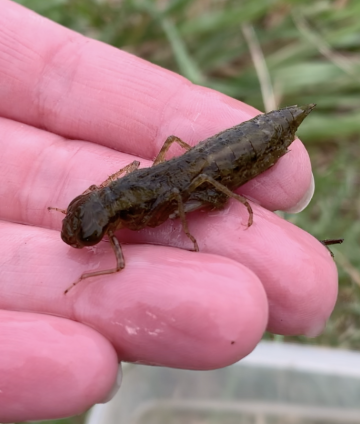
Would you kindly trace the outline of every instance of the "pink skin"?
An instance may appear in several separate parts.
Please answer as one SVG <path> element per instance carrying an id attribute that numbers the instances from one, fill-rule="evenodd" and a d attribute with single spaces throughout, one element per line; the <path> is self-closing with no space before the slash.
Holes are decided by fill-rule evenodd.
<path id="1" fill-rule="evenodd" d="M 121 273 L 85 280 L 65 296 L 62 292 L 85 271 L 113 267 L 114 258 L 110 245 L 105 241 L 92 248 L 77 250 L 63 243 L 58 235 L 63 215 L 46 209 L 49 205 L 65 209 L 72 199 L 93 184 L 99 184 L 110 175 L 139 156 L 142 166 L 149 166 L 167 137 L 173 134 L 192 144 L 258 114 L 255 109 L 214 91 L 193 85 L 183 78 L 128 54 L 63 28 L 7 0 L 0 0 L 0 165 L 1 273 L 0 296 L 1 317 L 0 344 L 0 422 L 55 418 L 80 413 L 93 403 L 103 401 L 115 385 L 117 360 L 193 369 L 211 369 L 231 364 L 251 352 L 267 329 L 280 334 L 318 335 L 332 311 L 337 296 L 337 271 L 329 252 L 313 237 L 278 217 L 269 210 L 290 209 L 304 198 L 311 183 L 310 161 L 302 143 L 296 139 L 288 153 L 270 170 L 238 190 L 253 200 L 254 225 L 246 230 L 247 212 L 243 205 L 231 200 L 223 211 L 211 212 L 198 211 L 188 216 L 190 230 L 198 240 L 201 253 L 186 251 L 191 245 L 177 220 L 141 232 L 119 231 L 119 240 L 132 244 L 123 246 L 127 266 Z"/>

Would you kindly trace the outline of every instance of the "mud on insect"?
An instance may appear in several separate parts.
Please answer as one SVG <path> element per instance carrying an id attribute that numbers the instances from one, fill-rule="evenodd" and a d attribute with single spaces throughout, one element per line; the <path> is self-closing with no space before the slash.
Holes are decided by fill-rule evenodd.
<path id="1" fill-rule="evenodd" d="M 152 167 L 139 169 L 140 162 L 135 161 L 111 176 L 99 186 L 93 185 L 71 202 L 66 210 L 48 207 L 60 211 L 66 215 L 62 223 L 61 237 L 64 242 L 75 248 L 94 245 L 100 242 L 104 236 L 108 236 L 116 257 L 116 268 L 84 273 L 68 290 L 82 280 L 91 277 L 118 272 L 126 266 L 120 243 L 114 234 L 117 229 L 125 228 L 136 231 L 148 227 L 156 227 L 168 219 L 180 218 L 184 232 L 192 242 L 195 251 L 199 250 L 196 239 L 189 231 L 186 218 L 187 213 L 201 208 L 222 209 L 230 197 L 240 202 L 247 208 L 249 216 L 247 226 L 251 227 L 253 220 L 253 212 L 246 198 L 232 191 L 271 167 L 286 153 L 289 145 L 293 142 L 298 127 L 316 105 L 312 104 L 303 107 L 293 106 L 263 114 L 212 136 L 192 147 L 177 137 L 173 136 L 168 137 L 154 162 Z M 165 154 L 174 141 L 186 150 L 184 154 L 166 161 Z"/>

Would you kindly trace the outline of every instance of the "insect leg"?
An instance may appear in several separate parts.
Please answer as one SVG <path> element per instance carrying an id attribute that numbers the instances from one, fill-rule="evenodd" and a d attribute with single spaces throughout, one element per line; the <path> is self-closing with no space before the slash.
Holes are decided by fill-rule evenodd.
<path id="1" fill-rule="evenodd" d="M 153 227 L 157 226 L 158 217 L 164 215 L 164 214 L 169 215 L 169 207 L 173 201 L 177 202 L 178 207 L 172 218 L 179 217 L 181 220 L 183 230 L 187 236 L 193 243 L 194 247 L 194 251 L 199 251 L 199 247 L 195 238 L 190 232 L 188 228 L 185 209 L 183 200 L 178 189 L 175 186 L 174 188 L 158 198 L 156 202 L 151 209 L 147 217 L 147 219 L 142 222 L 143 226 L 148 226 Z"/>
<path id="2" fill-rule="evenodd" d="M 326 239 L 324 240 L 320 240 L 321 243 L 326 246 L 331 245 L 338 244 L 342 244 L 344 240 L 345 239 Z"/>
<path id="3" fill-rule="evenodd" d="M 188 237 L 193 243 L 194 247 L 194 251 L 199 251 L 198 243 L 197 242 L 194 236 L 189 231 L 184 208 L 184 204 L 181 197 L 179 190 L 177 188 L 173 188 L 171 192 L 172 196 L 171 197 L 177 201 L 178 205 L 178 214 L 181 220 L 182 224 L 183 230 Z M 169 199 L 170 201 L 173 199 Z"/>
<path id="4" fill-rule="evenodd" d="M 327 249 L 330 253 L 333 258 L 334 258 L 334 255 L 330 248 L 327 246 L 337 244 L 342 244 L 344 240 L 345 239 L 326 239 L 324 240 L 319 240 Z"/>
<path id="5" fill-rule="evenodd" d="M 191 192 L 204 183 L 210 184 L 216 188 L 219 191 L 230 197 L 235 199 L 242 203 L 247 208 L 249 215 L 247 227 L 251 226 L 253 222 L 253 212 L 251 207 L 246 198 L 229 190 L 228 188 L 211 177 L 205 174 L 200 174 L 192 181 L 190 185 L 187 189 L 188 192 Z"/>
<path id="6" fill-rule="evenodd" d="M 46 208 L 50 211 L 51 210 L 55 210 L 62 213 L 66 215 L 67 214 L 67 210 L 62 209 L 54 207 L 50 207 Z"/>
<path id="7" fill-rule="evenodd" d="M 132 172 L 137 169 L 140 165 L 140 161 L 133 161 L 133 162 L 127 165 L 126 166 L 115 173 L 111 175 L 103 182 L 98 186 L 94 185 L 92 185 L 86 190 L 81 194 L 83 195 L 88 194 L 88 193 L 93 191 L 107 186 L 112 182 L 116 180 L 120 177 L 121 174 L 126 173 L 126 175 Z"/>
<path id="8" fill-rule="evenodd" d="M 99 187 L 104 187 L 108 186 L 111 182 L 115 181 L 119 178 L 121 174 L 125 173 L 127 175 L 132 172 L 136 170 L 140 166 L 140 162 L 135 160 L 131 163 L 127 165 L 126 166 L 115 173 L 111 175 L 102 183 L 101 183 Z"/>
<path id="9" fill-rule="evenodd" d="M 117 264 L 116 268 L 109 269 L 100 271 L 88 272 L 81 275 L 79 279 L 64 291 L 64 294 L 67 294 L 69 291 L 71 289 L 84 279 L 92 277 L 97 276 L 115 273 L 119 271 L 125 267 L 125 262 L 123 254 L 120 243 L 114 235 L 112 231 L 108 231 L 107 235 L 108 235 L 110 242 L 115 254 Z"/>
<path id="10" fill-rule="evenodd" d="M 168 151 L 171 145 L 175 142 L 185 149 L 188 150 L 192 148 L 191 146 L 184 142 L 179 138 L 175 136 L 169 136 L 164 143 L 160 151 L 155 159 L 153 165 L 151 166 L 154 166 L 166 160 L 165 157 L 166 152 Z"/>
<path id="11" fill-rule="evenodd" d="M 133 161 L 133 162 L 127 165 L 126 166 L 115 173 L 111 175 L 102 183 L 98 186 L 94 185 L 92 185 L 86 190 L 81 194 L 84 195 L 89 193 L 100 188 L 107 186 L 113 181 L 117 180 L 121 174 L 125 172 L 127 174 L 128 174 L 139 168 L 140 162 L 138 161 Z M 66 215 L 68 210 L 52 207 L 48 207 L 48 210 L 55 210 L 60 212 Z"/>

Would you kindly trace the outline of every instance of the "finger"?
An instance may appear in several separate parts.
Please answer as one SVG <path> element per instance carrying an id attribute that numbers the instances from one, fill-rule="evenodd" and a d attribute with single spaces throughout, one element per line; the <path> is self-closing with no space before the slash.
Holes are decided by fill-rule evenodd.
<path id="1" fill-rule="evenodd" d="M 268 313 L 266 296 L 259 280 L 251 271 L 231 260 L 221 257 L 158 246 L 123 246 L 127 266 L 120 273 L 84 280 L 64 296 L 64 292 L 84 271 L 113 268 L 115 259 L 109 243 L 102 242 L 90 251 L 89 249 L 78 250 L 65 245 L 54 231 L 6 223 L 0 225 L 3 243 L 0 247 L 0 254 L 3 260 L 0 306 L 5 309 L 27 310 L 61 316 L 81 322 L 97 330 L 112 342 L 121 360 L 190 369 L 213 369 L 231 364 L 250 353 L 261 338 L 266 326 Z"/>
<path id="2" fill-rule="evenodd" d="M 2 153 L 0 157 L 0 179 L 4 182 L 0 186 L 0 195 L 2 199 L 0 203 L 0 219 L 41 226 L 53 226 L 55 221 L 58 229 L 63 217 L 59 213 L 49 212 L 48 207 L 53 206 L 65 208 L 72 199 L 86 190 L 90 185 L 104 181 L 108 176 L 131 162 L 134 158 L 129 155 L 119 153 L 107 148 L 90 143 L 79 141 L 69 142 L 54 134 L 12 121 L 0 117 L 0 149 Z"/>
<path id="3" fill-rule="evenodd" d="M 0 115 L 36 126 L 70 138 L 87 140 L 147 159 L 154 159 L 167 137 L 173 134 L 192 145 L 220 131 L 251 118 L 259 113 L 253 108 L 212 90 L 194 85 L 180 76 L 114 48 L 84 37 L 41 17 L 13 3 L 3 0 L 3 12 L 0 18 L 0 36 L 6 41 L 0 47 L 0 62 L 7 65 L 0 68 L 0 78 L 8 89 L 8 97 L 12 98 L 11 106 L 4 95 L 0 100 Z M 289 154 L 295 159 L 281 158 L 286 179 L 287 185 L 283 190 L 292 200 L 279 205 L 283 209 L 300 202 L 311 184 L 310 163 L 302 144 L 294 143 Z M 266 195 L 264 199 L 256 197 L 265 207 L 273 208 L 276 191 L 272 196 Z M 276 170 L 269 170 L 267 176 L 271 183 L 271 176 Z"/>
<path id="4" fill-rule="evenodd" d="M 213 114 L 219 120 L 219 102 L 226 101 L 221 116 L 233 115 L 234 124 L 239 122 L 239 111 L 230 111 L 236 107 L 245 110 L 243 119 L 252 115 L 256 110 L 210 90 L 194 86 L 182 77 L 117 49 L 83 36 L 56 24 L 14 3 L 3 0 L 3 13 L 0 18 L 1 38 L 7 41 L 0 52 L 4 56 L 12 52 L 12 61 L 6 60 L 6 68 L 2 68 L 1 79 L 5 85 L 7 81 L 13 104 L 0 103 L 0 114 L 5 117 L 30 124 L 75 139 L 85 139 L 136 155 L 151 159 L 157 154 L 161 145 L 172 130 L 182 130 L 179 136 L 184 136 L 183 124 L 187 123 L 193 126 L 185 131 L 192 134 L 193 142 L 203 124 L 211 123 L 207 136 L 218 131 Z M 197 97 L 201 100 L 200 107 L 192 110 L 191 103 Z M 210 105 L 209 117 L 202 116 Z M 146 146 L 142 145 L 144 140 L 150 141 Z M 212 101 L 216 103 L 215 108 L 211 106 Z"/>
<path id="5" fill-rule="evenodd" d="M 269 315 L 268 330 L 275 333 L 286 335 L 304 334 L 310 336 L 318 335 L 323 329 L 335 305 L 338 287 L 338 277 L 335 263 L 328 250 L 316 239 L 306 232 L 255 204 L 252 204 L 254 214 L 252 227 L 247 228 L 248 216 L 247 209 L 237 201 L 230 200 L 229 205 L 225 210 L 206 213 L 201 211 L 192 213 L 189 222 L 189 230 L 196 239 L 201 252 L 208 252 L 234 259 L 254 272 L 263 283 L 269 302 Z M 190 249 L 192 245 L 184 233 L 179 221 L 167 221 L 155 231 L 151 229 L 135 232 L 124 230 L 118 232 L 118 237 L 121 242 L 166 244 Z"/>
<path id="6" fill-rule="evenodd" d="M 56 419 L 82 413 L 95 403 L 104 401 L 116 383 L 117 369 L 117 359 L 114 349 L 104 337 L 88 327 L 72 321 L 44 315 L 20 312 L 0 311 L 1 330 L 0 335 L 0 418 L 2 422 L 18 422 L 28 420 Z"/>

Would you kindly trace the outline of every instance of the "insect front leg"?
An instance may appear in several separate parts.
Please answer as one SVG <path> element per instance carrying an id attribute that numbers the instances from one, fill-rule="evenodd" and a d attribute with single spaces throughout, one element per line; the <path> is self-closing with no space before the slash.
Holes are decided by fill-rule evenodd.
<path id="1" fill-rule="evenodd" d="M 175 142 L 185 149 L 188 150 L 192 148 L 191 146 L 184 142 L 179 138 L 175 136 L 169 136 L 164 143 L 160 151 L 155 159 L 153 165 L 151 166 L 154 166 L 165 161 L 165 155 L 169 149 L 171 145 Z"/>
<path id="2" fill-rule="evenodd" d="M 111 175 L 102 183 L 98 186 L 94 185 L 92 185 L 86 190 L 81 194 L 83 195 L 88 194 L 89 192 L 108 186 L 111 182 L 115 181 L 125 172 L 126 175 L 136 170 L 140 166 L 140 162 L 135 160 L 131 163 L 127 165 L 126 166 L 115 173 Z"/>
<path id="3" fill-rule="evenodd" d="M 110 274 L 118 272 L 125 267 L 125 262 L 123 254 L 120 243 L 115 236 L 112 231 L 108 231 L 107 234 L 111 245 L 114 251 L 116 259 L 116 266 L 115 268 L 99 271 L 83 273 L 78 280 L 65 290 L 63 294 L 67 294 L 69 291 L 71 289 L 84 279 L 97 276 Z"/>
<path id="4" fill-rule="evenodd" d="M 247 227 L 251 226 L 253 222 L 253 212 L 251 207 L 246 198 L 229 190 L 228 188 L 211 177 L 205 174 L 200 174 L 193 180 L 187 189 L 188 192 L 192 192 L 196 190 L 196 188 L 200 186 L 204 183 L 210 184 L 216 188 L 219 191 L 230 197 L 235 199 L 242 203 L 247 208 L 249 215 Z"/>

